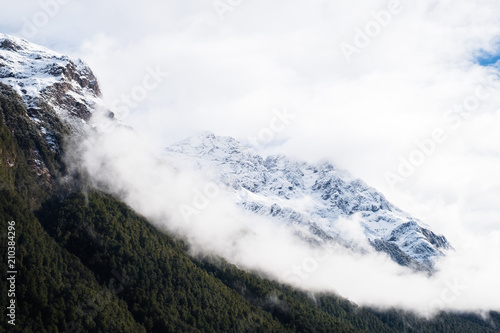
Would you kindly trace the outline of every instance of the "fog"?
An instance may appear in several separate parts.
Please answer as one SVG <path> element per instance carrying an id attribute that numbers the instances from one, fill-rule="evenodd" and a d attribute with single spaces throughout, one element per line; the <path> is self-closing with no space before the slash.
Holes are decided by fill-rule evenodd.
<path id="1" fill-rule="evenodd" d="M 243 268 L 263 270 L 275 279 L 311 290 L 332 290 L 360 304 L 404 307 L 428 314 L 437 308 L 480 311 L 500 308 L 499 282 L 500 170 L 500 82 L 499 78 L 500 2 L 492 0 L 354 1 L 221 1 L 167 1 L 151 0 L 146 2 L 98 0 L 85 1 L 48 0 L 44 2 L 9 2 L 0 13 L 0 30 L 44 45 L 60 52 L 85 59 L 99 79 L 105 101 L 122 121 L 136 130 L 115 129 L 102 135 L 92 135 L 80 147 L 83 160 L 78 162 L 101 188 L 116 194 L 157 225 L 188 238 L 194 250 L 219 254 Z M 282 153 L 301 160 L 314 161 L 326 158 L 380 190 L 389 200 L 447 237 L 456 250 L 436 265 L 440 272 L 430 278 L 410 273 L 376 252 L 362 257 L 335 249 L 316 259 L 317 251 L 295 241 L 289 231 L 239 211 L 223 191 L 187 223 L 178 205 L 189 204 L 210 179 L 184 169 L 180 174 L 161 159 L 161 148 L 205 129 L 251 143 L 260 154 Z M 342 222 L 353 241 L 365 244 L 355 220 Z M 275 127 L 276 110 L 286 110 L 295 116 L 282 126 Z"/>
<path id="2" fill-rule="evenodd" d="M 367 253 L 355 252 L 334 244 L 313 246 L 297 237 L 296 227 L 284 225 L 244 210 L 235 205 L 234 192 L 211 181 L 210 174 L 185 168 L 177 169 L 165 156 L 134 130 L 101 117 L 98 112 L 93 119 L 104 131 L 92 129 L 87 134 L 87 139 L 78 143 L 75 148 L 78 153 L 73 165 L 89 175 L 95 187 L 120 197 L 134 209 L 145 216 L 158 228 L 187 240 L 193 255 L 213 255 L 220 256 L 243 269 L 257 272 L 275 280 L 312 292 L 334 292 L 359 304 L 379 308 L 398 307 L 429 318 L 439 310 L 460 311 L 473 311 L 483 314 L 490 310 L 500 310 L 500 290 L 496 287 L 500 274 L 500 233 L 494 232 L 488 235 L 469 234 L 459 223 L 454 224 L 455 233 L 463 235 L 459 242 L 453 243 L 454 249 L 436 263 L 437 272 L 430 276 L 397 265 L 385 254 L 376 252 L 371 248 L 360 224 L 361 216 L 342 217 L 336 223 L 344 238 Z M 444 206 L 441 214 L 456 221 L 461 220 Z"/>

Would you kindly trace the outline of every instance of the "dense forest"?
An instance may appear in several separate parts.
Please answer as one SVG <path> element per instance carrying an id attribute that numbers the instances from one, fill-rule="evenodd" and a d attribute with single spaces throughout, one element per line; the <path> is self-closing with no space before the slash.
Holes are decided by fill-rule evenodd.
<path id="1" fill-rule="evenodd" d="M 7 221 L 15 221 L 16 257 L 16 326 L 8 324 L 5 310 L 8 304 L 7 283 L 0 284 L 0 302 L 3 309 L 0 330 L 7 332 L 480 332 L 500 332 L 500 314 L 491 312 L 487 321 L 475 315 L 442 313 L 430 321 L 396 310 L 382 312 L 358 306 L 341 297 L 331 294 L 308 294 L 240 269 L 217 257 L 191 257 L 185 242 L 157 229 L 115 197 L 93 189 L 86 184 L 84 175 L 69 175 L 64 163 L 64 151 L 53 151 L 30 120 L 23 102 L 11 89 L 0 84 L 0 207 L 2 267 L 0 277 L 5 282 L 7 278 Z M 51 125 L 56 140 L 63 146 L 68 130 L 45 105 L 45 122 Z"/>

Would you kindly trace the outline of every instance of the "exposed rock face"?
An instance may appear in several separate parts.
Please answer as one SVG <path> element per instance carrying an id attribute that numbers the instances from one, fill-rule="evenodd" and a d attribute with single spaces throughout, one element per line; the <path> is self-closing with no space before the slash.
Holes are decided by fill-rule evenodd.
<path id="1" fill-rule="evenodd" d="M 30 152 L 27 157 L 28 162 L 42 181 L 48 184 L 54 184 L 55 178 L 64 173 L 65 165 L 62 160 L 62 153 L 65 139 L 71 134 L 79 133 L 87 124 L 95 108 L 104 108 L 98 82 L 91 69 L 80 60 L 70 58 L 45 48 L 11 36 L 0 34 L 0 94 L 4 102 L 10 101 L 18 105 L 16 113 L 3 116 L 18 138 L 22 138 L 27 146 L 25 150 Z"/>
<path id="2" fill-rule="evenodd" d="M 100 104 L 100 89 L 96 78 L 89 67 L 80 60 L 75 60 L 24 40 L 9 36 L 0 34 L 0 82 L 10 86 L 22 97 L 27 107 L 29 116 L 36 122 L 44 103 L 49 104 L 62 118 L 78 118 L 85 121 L 89 119 L 96 104 Z"/>

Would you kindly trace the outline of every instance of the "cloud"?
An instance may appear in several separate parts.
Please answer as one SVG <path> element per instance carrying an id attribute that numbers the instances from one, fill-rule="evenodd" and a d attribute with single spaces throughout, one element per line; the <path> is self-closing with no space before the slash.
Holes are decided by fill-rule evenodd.
<path id="1" fill-rule="evenodd" d="M 498 54 L 500 30 L 500 4 L 495 0 L 469 1 L 401 1 L 399 10 L 391 12 L 394 1 L 284 1 L 243 0 L 220 16 L 211 1 L 191 1 L 187 4 L 173 1 L 119 2 L 89 0 L 83 5 L 74 1 L 52 0 L 59 4 L 58 10 L 30 39 L 62 52 L 84 58 L 99 76 L 107 104 L 113 105 L 142 84 L 150 68 L 157 68 L 170 74 L 122 119 L 140 134 L 118 133 L 113 137 L 94 138 L 101 143 L 89 151 L 87 169 L 101 182 L 108 182 L 97 173 L 103 162 L 117 182 L 108 185 L 113 191 L 121 193 L 134 208 L 176 228 L 182 228 L 181 217 L 171 216 L 179 197 L 191 201 L 192 189 L 204 184 L 193 175 L 178 176 L 139 147 L 149 146 L 153 151 L 201 130 L 209 130 L 245 141 L 269 128 L 276 110 L 286 109 L 297 116 L 268 143 L 257 147 L 263 154 L 280 152 L 310 161 L 327 158 L 379 189 L 393 202 L 447 236 L 458 251 L 441 265 L 443 273 L 431 279 L 406 275 L 379 256 L 354 259 L 350 256 L 334 256 L 301 286 L 312 288 L 334 289 L 362 304 L 395 304 L 422 309 L 438 294 L 436 304 L 451 298 L 448 284 L 456 278 L 470 286 L 444 306 L 452 308 L 476 309 L 499 308 L 494 280 L 498 281 L 497 259 L 500 212 L 496 207 L 500 194 L 498 128 L 500 117 L 498 66 L 481 66 L 478 60 L 486 54 Z M 0 30 L 21 36 L 25 23 L 44 10 L 39 3 L 10 2 L 0 14 Z M 272 266 L 281 268 L 279 256 L 263 259 L 259 251 L 247 252 L 244 245 L 221 245 L 213 250 L 255 268 L 261 260 L 263 266 L 278 277 Z M 207 211 L 200 228 L 215 237 L 210 228 L 211 223 L 223 223 L 213 231 L 225 230 L 221 211 L 233 211 L 221 202 Z M 409 174 L 394 186 L 387 181 L 387 173 L 398 175 L 402 160 L 409 161 L 424 155 Z M 268 249 L 263 221 L 261 237 L 245 231 L 241 244 L 263 244 L 261 248 Z M 447 136 L 427 154 L 420 146 L 431 138 L 437 128 Z M 382 287 L 371 290 L 356 289 L 365 282 L 356 277 L 370 275 Z M 227 223 L 228 232 L 221 231 L 224 239 L 245 229 L 244 217 L 241 223 Z M 312 256 L 307 248 L 291 249 L 283 238 L 283 247 L 298 258 Z M 341 48 L 344 42 L 356 48 L 348 62 Z M 346 267 L 345 274 L 337 276 L 329 267 Z M 205 238 L 195 232 L 192 243 L 205 244 Z M 482 97 L 489 88 L 490 96 L 478 99 L 478 86 Z M 119 138 L 129 146 L 120 146 L 115 140 Z M 294 265 L 291 260 L 282 260 L 290 267 Z"/>
<path id="2" fill-rule="evenodd" d="M 496 286 L 500 273 L 500 267 L 494 264 L 500 259 L 500 231 L 486 235 L 467 233 L 467 227 L 462 223 L 458 206 L 455 213 L 450 211 L 450 207 L 436 202 L 435 207 L 444 217 L 456 219 L 448 225 L 456 230 L 451 236 L 455 249 L 437 263 L 437 273 L 430 277 L 426 274 L 413 272 L 394 263 L 384 254 L 376 252 L 369 247 L 361 226 L 361 216 L 342 218 L 334 222 L 353 243 L 364 249 L 364 253 L 355 252 L 337 245 L 314 246 L 297 238 L 295 234 L 299 229 L 277 223 L 264 217 L 255 215 L 235 206 L 232 192 L 211 182 L 209 175 L 203 175 L 188 168 L 177 169 L 134 130 L 111 123 L 104 133 L 91 128 L 84 141 L 79 139 L 73 165 L 88 173 L 95 186 L 118 196 L 162 230 L 172 232 L 188 240 L 193 255 L 216 254 L 242 268 L 260 272 L 271 278 L 306 290 L 319 292 L 328 291 L 338 293 L 361 305 L 382 308 L 396 307 L 412 311 L 424 316 L 430 316 L 440 310 L 485 312 L 491 310 L 500 310 L 500 292 Z M 93 119 L 101 127 L 105 120 L 96 113 Z"/>

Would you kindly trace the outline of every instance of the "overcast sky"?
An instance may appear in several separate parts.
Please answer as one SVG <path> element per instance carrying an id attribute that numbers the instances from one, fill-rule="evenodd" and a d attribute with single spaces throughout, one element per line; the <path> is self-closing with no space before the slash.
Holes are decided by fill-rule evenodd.
<path id="1" fill-rule="evenodd" d="M 140 130 L 159 146 L 169 144 L 200 131 L 207 130 L 253 143 L 264 153 L 280 152 L 308 160 L 329 159 L 384 192 L 392 201 L 441 230 L 450 232 L 449 224 L 464 224 L 476 232 L 498 231 L 500 212 L 500 149 L 499 143 L 500 107 L 500 85 L 495 64 L 500 32 L 500 3 L 496 1 L 430 1 L 294 1 L 232 0 L 210 1 L 110 1 L 42 0 L 4 3 L 0 16 L 0 30 L 82 59 L 90 64 L 100 81 L 104 97 L 110 105 L 121 108 L 122 119 Z M 280 123 L 275 121 L 276 111 L 286 118 Z M 129 107 L 123 107 L 127 96 L 133 96 Z M 151 72 L 162 73 L 151 82 Z M 144 95 L 144 80 L 150 83 Z"/>

